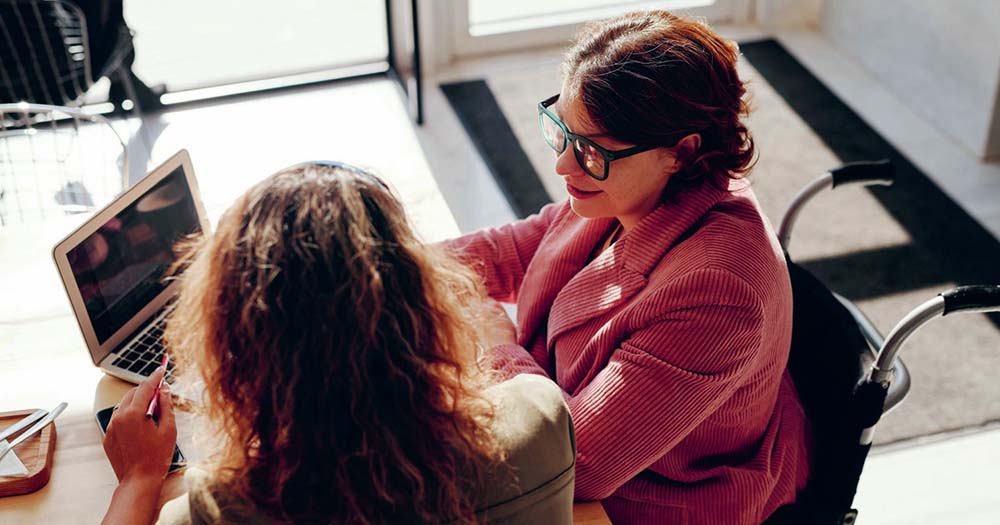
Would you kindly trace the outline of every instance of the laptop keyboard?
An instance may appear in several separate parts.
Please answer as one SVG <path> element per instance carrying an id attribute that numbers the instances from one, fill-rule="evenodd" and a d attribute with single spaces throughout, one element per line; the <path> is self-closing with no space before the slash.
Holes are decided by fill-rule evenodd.
<path id="1" fill-rule="evenodd" d="M 128 370 L 145 377 L 150 375 L 160 366 L 165 350 L 163 343 L 163 332 L 168 318 L 165 311 L 160 316 L 146 327 L 140 335 L 135 338 L 120 350 L 118 356 L 111 364 L 122 369 Z M 169 362 L 167 368 L 167 379 L 169 382 L 172 378 L 173 363 Z"/>

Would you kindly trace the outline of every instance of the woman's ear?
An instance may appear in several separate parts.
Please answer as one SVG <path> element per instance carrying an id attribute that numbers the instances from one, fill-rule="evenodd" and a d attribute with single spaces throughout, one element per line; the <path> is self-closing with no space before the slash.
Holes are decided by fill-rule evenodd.
<path id="1" fill-rule="evenodd" d="M 683 152 L 687 156 L 694 157 L 700 148 L 701 144 L 701 136 L 697 133 L 691 133 L 680 140 L 677 145 L 678 150 Z"/>
<path id="2" fill-rule="evenodd" d="M 670 173 L 676 173 L 688 167 L 691 162 L 696 158 L 701 145 L 701 136 L 697 133 L 691 133 L 682 138 L 673 148 L 670 148 L 673 157 L 674 165 Z"/>

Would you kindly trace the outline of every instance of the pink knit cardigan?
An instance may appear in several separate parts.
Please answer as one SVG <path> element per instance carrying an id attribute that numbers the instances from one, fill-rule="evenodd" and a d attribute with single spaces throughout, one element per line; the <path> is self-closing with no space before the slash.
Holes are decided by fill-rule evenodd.
<path id="1" fill-rule="evenodd" d="M 578 450 L 575 495 L 577 500 L 600 500 L 615 525 L 655 523 L 718 524 L 760 523 L 777 508 L 793 501 L 808 476 L 808 425 L 786 367 L 791 334 L 792 296 L 784 259 L 773 232 L 746 183 L 733 181 L 727 189 L 708 184 L 682 191 L 659 206 L 608 249 L 591 260 L 594 250 L 615 225 L 614 219 L 582 219 L 564 202 L 546 206 L 536 215 L 502 227 L 483 230 L 449 241 L 449 247 L 480 272 L 493 299 L 517 303 L 518 344 L 494 347 L 495 365 L 507 378 L 525 372 L 548 376 L 561 387 L 575 423 Z"/>

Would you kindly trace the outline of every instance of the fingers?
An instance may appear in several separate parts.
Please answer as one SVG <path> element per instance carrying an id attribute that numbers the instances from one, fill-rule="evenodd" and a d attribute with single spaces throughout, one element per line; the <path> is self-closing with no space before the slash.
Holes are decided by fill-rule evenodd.
<path id="1" fill-rule="evenodd" d="M 158 429 L 162 432 L 166 432 L 172 434 L 176 439 L 176 426 L 174 409 L 172 399 L 168 385 L 165 383 L 160 392 L 159 405 L 159 414 Z"/>
<path id="2" fill-rule="evenodd" d="M 132 388 L 125 394 L 121 400 L 118 405 L 119 408 L 125 408 L 131 406 L 132 401 L 136 394 L 137 388 Z M 116 411 L 115 411 L 117 416 L 117 409 Z"/>
<path id="3" fill-rule="evenodd" d="M 158 367 L 152 374 L 136 387 L 137 392 L 131 403 L 142 403 L 143 405 L 142 409 L 145 411 L 145 407 L 152 398 L 157 385 L 158 385 L 164 373 L 162 367 Z"/>

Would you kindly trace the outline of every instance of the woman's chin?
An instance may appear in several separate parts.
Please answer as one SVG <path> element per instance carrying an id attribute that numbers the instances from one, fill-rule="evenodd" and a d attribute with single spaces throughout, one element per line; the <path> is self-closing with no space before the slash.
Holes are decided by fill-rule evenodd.
<path id="1" fill-rule="evenodd" d="M 605 207 L 597 205 L 598 203 L 593 202 L 594 199 L 578 199 L 571 196 L 569 199 L 572 211 L 582 218 L 592 219 L 611 216 L 611 215 Z"/>

